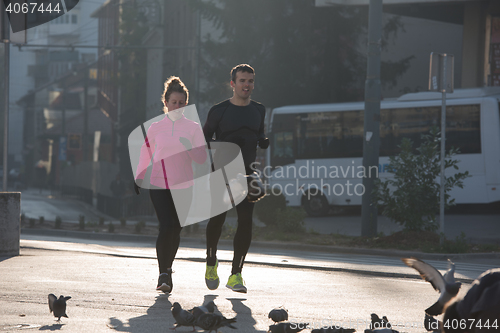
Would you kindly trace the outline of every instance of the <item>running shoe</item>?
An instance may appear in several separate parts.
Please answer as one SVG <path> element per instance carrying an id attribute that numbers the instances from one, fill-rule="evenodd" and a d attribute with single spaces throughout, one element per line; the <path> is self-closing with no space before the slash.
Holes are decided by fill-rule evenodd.
<path id="1" fill-rule="evenodd" d="M 237 273 L 230 276 L 227 284 L 226 285 L 228 288 L 236 292 L 247 293 L 247 289 L 245 285 L 244 281 L 241 275 L 241 273 Z"/>
<path id="2" fill-rule="evenodd" d="M 168 293 L 172 291 L 173 287 L 172 276 L 171 277 L 172 271 L 172 269 L 168 269 L 166 273 L 161 273 L 158 279 L 158 284 L 156 290 L 161 291 Z"/>
<path id="3" fill-rule="evenodd" d="M 208 289 L 213 290 L 217 289 L 219 285 L 219 278 L 217 272 L 218 262 L 217 260 L 215 266 L 212 266 L 206 265 L 205 281 L 208 288 Z"/>

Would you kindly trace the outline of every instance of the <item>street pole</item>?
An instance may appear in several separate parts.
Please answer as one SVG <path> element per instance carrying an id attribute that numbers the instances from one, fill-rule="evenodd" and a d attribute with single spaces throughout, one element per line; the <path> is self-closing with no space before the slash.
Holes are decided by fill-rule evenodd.
<path id="1" fill-rule="evenodd" d="M 3 17 L 4 31 L 4 97 L 4 130 L 3 153 L 3 192 L 7 192 L 8 174 L 8 141 L 9 131 L 8 133 L 9 125 L 9 89 L 10 81 L 9 83 L 10 71 L 10 27 L 9 22 L 6 10 L 4 13 L 2 10 L 1 14 L 5 16 Z"/>
<path id="2" fill-rule="evenodd" d="M 445 53 L 442 58 L 443 62 L 442 89 L 442 96 L 441 119 L 441 153 L 440 176 L 441 180 L 440 183 L 440 244 L 443 245 L 444 241 L 444 221 L 445 199 L 445 142 L 446 120 L 446 99 L 447 77 L 447 58 Z"/>
<path id="3" fill-rule="evenodd" d="M 197 12 L 197 42 L 196 63 L 197 61 L 196 68 L 196 78 L 195 82 L 196 96 L 195 102 L 198 106 L 197 105 L 198 113 L 201 108 L 200 103 L 200 68 L 201 46 L 201 14 L 199 10 Z"/>
<path id="4" fill-rule="evenodd" d="M 439 222 L 440 242 L 441 246 L 444 242 L 444 221 L 445 199 L 445 184 L 446 180 L 445 175 L 445 147 L 446 125 L 446 92 L 453 93 L 454 85 L 454 56 L 449 54 L 440 54 L 432 52 L 430 60 L 429 85 L 429 90 L 443 93 L 442 94 L 441 121 L 441 134 L 440 157 L 440 191 Z"/>
<path id="5" fill-rule="evenodd" d="M 374 182 L 378 175 L 380 136 L 380 106 L 381 92 L 380 77 L 382 18 L 382 0 L 370 0 L 369 9 L 367 72 L 365 84 L 364 136 L 363 139 L 363 168 L 365 171 L 365 176 L 363 180 L 364 193 L 362 197 L 362 215 L 361 236 L 376 236 L 377 232 L 377 209 L 373 199 Z"/>
<path id="6" fill-rule="evenodd" d="M 87 161 L 86 160 L 88 149 L 87 141 L 88 133 L 88 83 L 89 75 L 90 73 L 88 69 L 85 69 L 84 78 L 84 94 L 83 107 L 84 111 L 83 118 L 84 123 L 83 130 L 82 141 L 82 145 L 83 161 Z"/>

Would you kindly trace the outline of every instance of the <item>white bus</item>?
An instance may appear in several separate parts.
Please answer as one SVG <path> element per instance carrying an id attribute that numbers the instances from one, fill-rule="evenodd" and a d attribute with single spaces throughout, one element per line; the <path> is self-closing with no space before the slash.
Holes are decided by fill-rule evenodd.
<path id="1" fill-rule="evenodd" d="M 360 205 L 364 189 L 362 184 L 363 124 L 364 102 L 346 103 L 284 106 L 273 110 L 269 129 L 271 141 L 267 154 L 267 165 L 263 170 L 273 194 L 284 193 L 289 206 L 304 206 L 309 216 L 325 215 L 332 206 Z M 449 192 L 457 204 L 472 203 L 488 203 L 500 201 L 500 122 L 499 111 L 500 87 L 460 89 L 447 95 L 446 134 L 446 150 L 452 146 L 459 148 L 459 172 L 469 171 L 471 176 L 464 181 L 464 189 L 456 188 Z M 416 147 L 421 143 L 421 134 L 429 132 L 432 126 L 441 126 L 441 94 L 433 92 L 409 93 L 393 100 L 381 101 L 380 126 L 380 144 L 378 176 L 382 178 L 392 175 L 387 172 L 388 156 L 396 156 L 403 137 L 409 137 Z M 376 167 L 370 172 L 377 172 Z"/>

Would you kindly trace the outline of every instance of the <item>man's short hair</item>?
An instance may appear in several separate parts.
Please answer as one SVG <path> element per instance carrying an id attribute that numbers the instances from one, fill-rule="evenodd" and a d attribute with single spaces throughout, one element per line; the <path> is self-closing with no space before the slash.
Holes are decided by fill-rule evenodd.
<path id="1" fill-rule="evenodd" d="M 255 74 L 255 72 L 253 68 L 250 65 L 246 64 L 240 64 L 231 69 L 231 79 L 234 83 L 236 80 L 236 73 L 239 72 L 247 72 L 253 74 Z"/>

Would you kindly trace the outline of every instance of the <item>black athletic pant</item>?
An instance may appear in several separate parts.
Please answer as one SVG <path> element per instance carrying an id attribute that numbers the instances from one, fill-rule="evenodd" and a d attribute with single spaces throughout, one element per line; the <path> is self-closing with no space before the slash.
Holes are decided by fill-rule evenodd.
<path id="1" fill-rule="evenodd" d="M 165 272 L 171 268 L 180 243 L 180 233 L 182 229 L 173 200 L 171 190 L 167 189 L 151 189 L 149 192 L 159 223 L 159 232 L 156 243 L 157 260 L 158 260 L 160 274 Z M 174 195 L 176 196 L 181 195 L 183 204 L 178 208 L 187 210 L 180 216 L 187 215 L 192 198 L 192 187 L 185 189 L 177 189 L 172 191 L 176 191 Z"/>
<path id="2" fill-rule="evenodd" d="M 245 257 L 250 247 L 252 236 L 252 219 L 254 203 L 249 202 L 246 198 L 236 206 L 238 220 L 237 230 L 233 242 L 233 250 L 234 250 L 232 266 L 232 274 L 241 273 Z M 210 266 L 214 266 L 216 262 L 216 254 L 218 242 L 221 235 L 222 229 L 226 216 L 226 212 L 222 213 L 222 214 L 212 217 L 208 223 L 206 228 L 207 250 L 207 264 Z"/>

